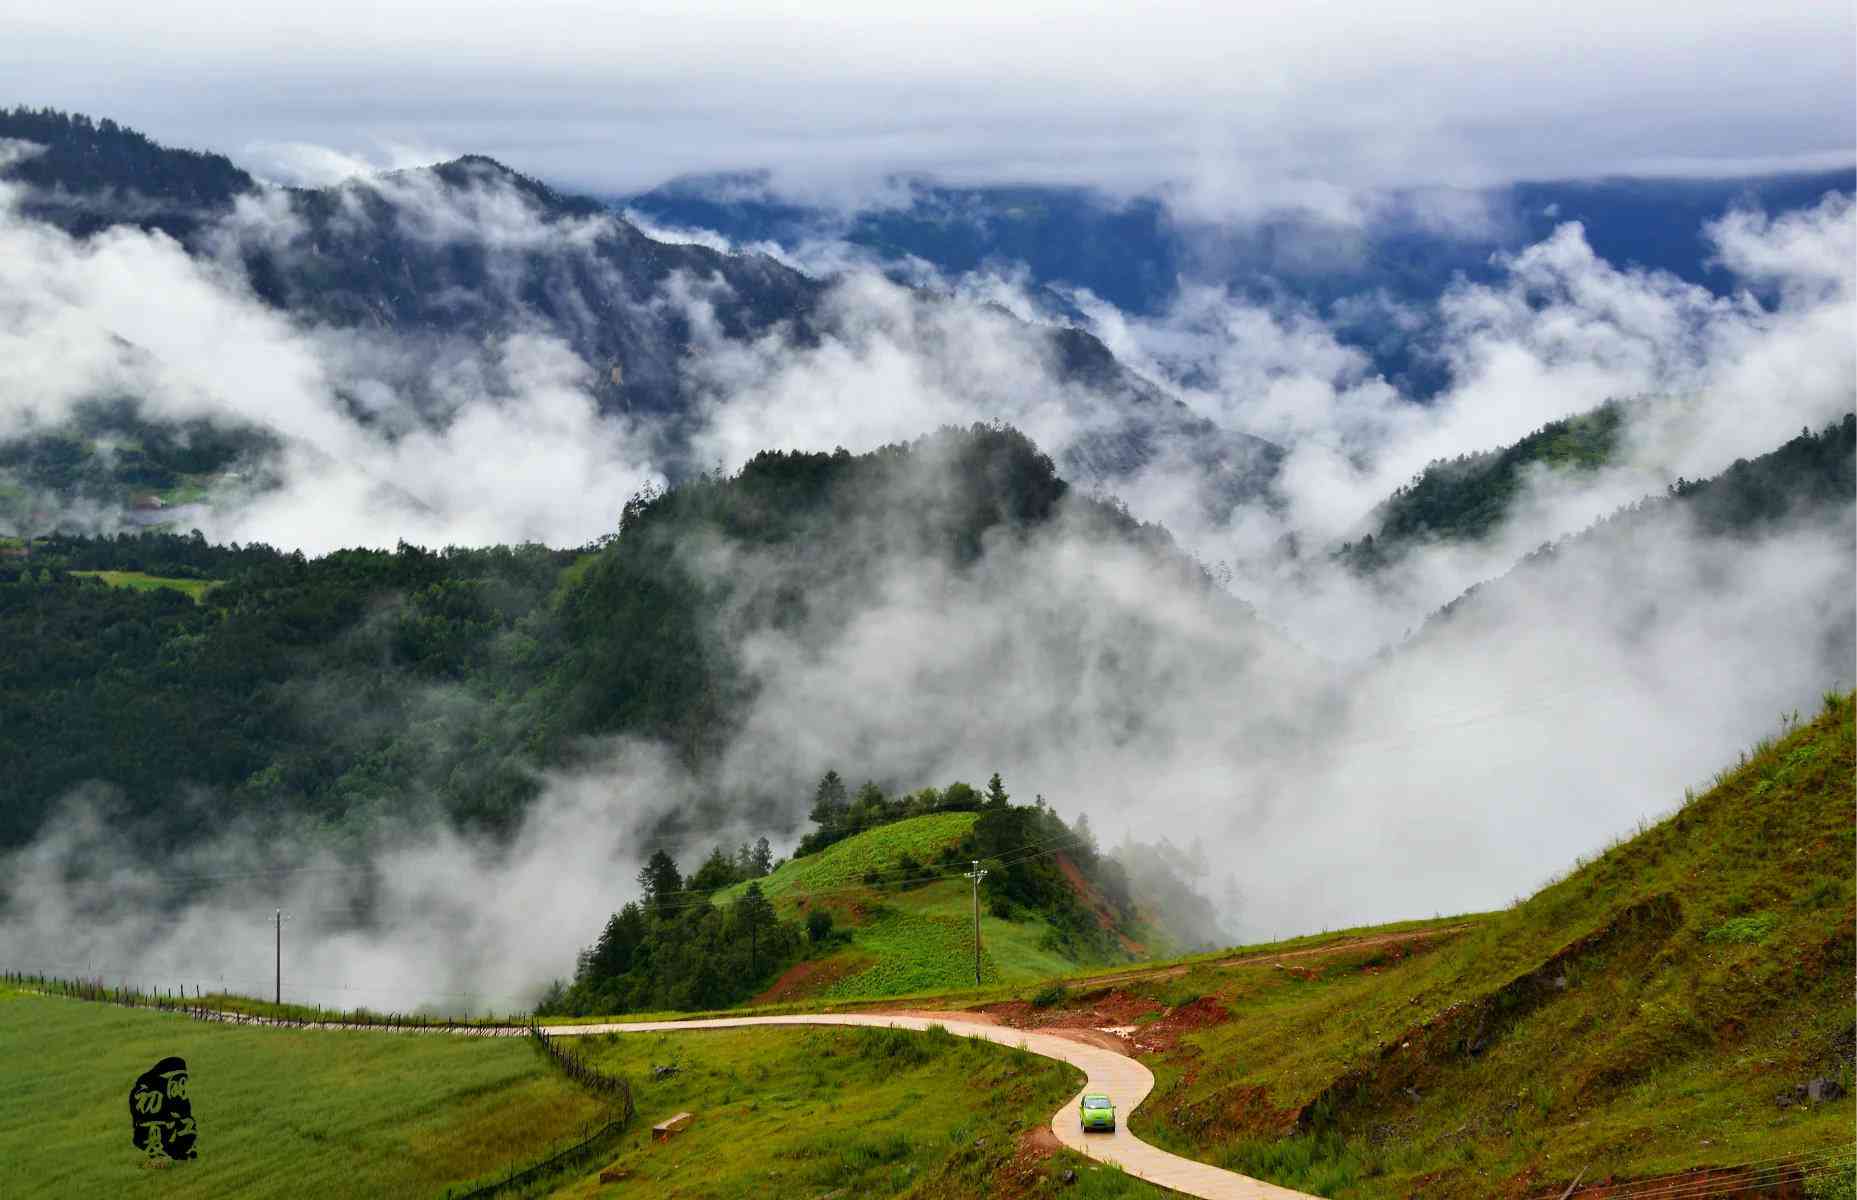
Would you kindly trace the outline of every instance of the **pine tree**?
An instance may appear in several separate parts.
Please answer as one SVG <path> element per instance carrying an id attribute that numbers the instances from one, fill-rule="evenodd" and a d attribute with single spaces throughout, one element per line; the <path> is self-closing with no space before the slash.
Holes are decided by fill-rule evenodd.
<path id="1" fill-rule="evenodd" d="M 834 833 L 842 826 L 848 803 L 848 792 L 846 786 L 835 770 L 828 770 L 818 784 L 809 818 L 823 830 Z"/>
<path id="2" fill-rule="evenodd" d="M 1002 779 L 998 772 L 994 772 L 989 781 L 986 793 L 986 808 L 1000 810 L 1007 808 L 1010 799 L 1009 794 L 1004 790 Z"/>
<path id="3" fill-rule="evenodd" d="M 655 916 L 662 917 L 667 915 L 683 890 L 683 880 L 674 860 L 665 850 L 656 851 L 638 873 L 637 881 L 643 896 L 643 903 Z"/>
<path id="4" fill-rule="evenodd" d="M 747 928 L 751 944 L 751 976 L 758 976 L 758 936 L 760 929 L 773 923 L 775 919 L 773 907 L 766 899 L 758 883 L 751 882 L 736 905 L 736 920 Z"/>

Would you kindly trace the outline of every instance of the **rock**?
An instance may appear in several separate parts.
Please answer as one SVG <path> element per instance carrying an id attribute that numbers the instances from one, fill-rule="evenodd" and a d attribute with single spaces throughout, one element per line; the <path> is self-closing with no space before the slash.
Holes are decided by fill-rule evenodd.
<path id="1" fill-rule="evenodd" d="M 1061 1181 L 1067 1185 L 1074 1183 L 1077 1177 L 1075 1169 L 1065 1169 L 1060 1176 Z"/>
<path id="2" fill-rule="evenodd" d="M 652 1077 L 654 1081 L 666 1079 L 678 1073 L 679 1067 L 673 1064 L 655 1065 L 651 1068 Z"/>
<path id="3" fill-rule="evenodd" d="M 603 1170 L 600 1174 L 599 1180 L 602 1184 L 618 1182 L 630 1178 L 631 1172 L 628 1168 L 614 1167 Z"/>
<path id="4" fill-rule="evenodd" d="M 1404 1094 L 1412 1101 L 1417 1104 L 1421 1099 L 1421 1094 L 1417 1088 L 1409 1086 L 1403 1089 Z"/>
<path id="5" fill-rule="evenodd" d="M 983 1137 L 974 1139 L 973 1145 L 977 1149 L 983 1149 L 987 1143 L 987 1139 Z"/>
<path id="6" fill-rule="evenodd" d="M 1805 1087 L 1806 1097 L 1812 1104 L 1822 1103 L 1837 1100 L 1845 1095 L 1845 1090 L 1839 1082 L 1827 1077 L 1812 1079 Z"/>

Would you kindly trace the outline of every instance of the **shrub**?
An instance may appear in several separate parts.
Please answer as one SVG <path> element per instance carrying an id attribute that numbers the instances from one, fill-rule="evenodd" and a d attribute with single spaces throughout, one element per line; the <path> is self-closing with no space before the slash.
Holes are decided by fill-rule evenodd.
<path id="1" fill-rule="evenodd" d="M 1777 927 L 1779 920 L 1775 913 L 1761 912 L 1731 919 L 1704 934 L 1704 941 L 1711 943 L 1735 943 L 1756 944 L 1764 942 L 1769 934 Z"/>
<path id="2" fill-rule="evenodd" d="M 1045 1008 L 1060 1004 L 1069 998 L 1069 992 L 1067 986 L 1061 983 L 1054 982 L 1045 986 L 1032 996 L 1031 1003 L 1034 1007 Z"/>
<path id="3" fill-rule="evenodd" d="M 833 918 L 830 912 L 822 909 L 814 909 L 807 915 L 806 928 L 810 941 L 815 945 L 821 945 L 829 939 L 833 926 Z"/>

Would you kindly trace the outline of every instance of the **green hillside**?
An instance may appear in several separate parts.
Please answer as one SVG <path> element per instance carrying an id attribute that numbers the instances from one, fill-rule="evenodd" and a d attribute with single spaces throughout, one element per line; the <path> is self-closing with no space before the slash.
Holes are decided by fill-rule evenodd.
<path id="1" fill-rule="evenodd" d="M 1432 540 L 1469 541 L 1481 538 L 1501 524 L 1530 470 L 1543 468 L 1560 472 L 1590 472 L 1606 465 L 1615 454 L 1629 408 L 1615 400 L 1590 411 L 1552 422 L 1509 446 L 1432 462 L 1409 483 L 1397 489 L 1368 516 L 1369 531 L 1359 540 L 1342 544 L 1336 556 L 1351 569 L 1368 574 L 1398 560 L 1415 547 Z"/>
<path id="2" fill-rule="evenodd" d="M 615 1156 L 548 1193 L 559 1197 L 629 1196 L 687 1200 L 741 1200 L 753 1197 L 909 1197 L 913 1200 L 952 1200 L 1047 1193 L 1067 1168 L 1078 1177 L 1063 1193 L 1075 1200 L 1166 1196 L 1163 1191 L 1065 1153 L 1042 1161 L 1023 1152 L 1025 1133 L 1043 1126 L 1082 1081 L 1080 1071 L 1019 1051 L 940 1034 L 866 1029 L 770 1029 L 593 1038 L 584 1050 L 599 1067 L 638 1080 L 639 1127 Z M 643 1131 L 646 1125 L 686 1110 L 697 1115 L 689 1130 L 668 1144 L 653 1144 Z M 601 1186 L 598 1174 L 612 1168 L 629 1172 L 622 1184 Z M 675 1066 L 676 1073 L 654 1079 L 652 1067 Z"/>
<path id="3" fill-rule="evenodd" d="M 892 873 L 905 855 L 927 863 L 970 833 L 979 816 L 975 811 L 962 811 L 925 815 L 871 829 L 831 845 L 819 853 L 787 861 L 759 882 L 763 892 L 777 904 L 792 893 L 807 894 L 859 884 L 868 872 Z M 745 882 L 715 893 L 717 902 L 731 902 L 747 887 Z"/>
<path id="4" fill-rule="evenodd" d="M 555 1069 L 523 1039 L 485 1039 L 283 1030 L 199 1022 L 175 1014 L 31 994 L 0 987 L 0 1044 L 6 1047 L 7 1086 L 0 1090 L 0 1196 L 326 1197 L 437 1196 L 450 1187 L 540 1159 L 606 1119 L 596 1101 Z M 131 1141 L 125 1102 L 135 1077 L 171 1054 L 187 1060 L 200 1157 L 158 1173 L 145 1170 Z"/>
<path id="5" fill-rule="evenodd" d="M 1674 585 L 1667 573 L 1653 579 L 1635 574 L 1678 529 L 1704 538 L 1748 541 L 1792 526 L 1849 520 L 1857 493 L 1857 413 L 1848 415 L 1816 432 L 1805 430 L 1769 453 L 1750 460 L 1738 459 L 1720 474 L 1705 480 L 1678 479 L 1663 495 L 1648 497 L 1621 509 L 1583 531 L 1533 551 L 1498 579 L 1474 585 L 1428 618 L 1418 637 L 1422 639 L 1450 626 L 1474 628 L 1487 612 L 1494 621 L 1502 609 L 1490 601 L 1519 588 L 1547 588 L 1568 595 L 1569 581 L 1584 571 L 1603 581 L 1609 593 L 1647 596 Z M 1827 662 L 1850 660 L 1847 621 L 1843 646 L 1828 647 Z M 1690 586 L 1708 587 L 1707 571 L 1695 575 Z M 1673 527 L 1672 517 L 1686 523 Z"/>
<path id="6" fill-rule="evenodd" d="M 835 838 L 760 875 L 748 846 L 731 858 L 720 847 L 687 878 L 667 851 L 656 852 L 639 875 L 642 898 L 611 915 L 594 944 L 580 956 L 573 986 L 545 1000 L 545 1011 L 566 1016 L 719 1008 L 730 1005 L 873 999 L 1046 979 L 1090 966 L 1127 962 L 1172 945 L 1160 924 L 1146 920 L 1119 861 L 1096 850 L 1083 821 L 1074 830 L 1043 804 L 1013 805 L 996 775 L 985 795 L 962 783 L 892 798 L 866 783 L 855 804 L 838 802 L 823 781 L 815 817 L 826 823 L 800 847 Z M 967 874 L 976 861 L 986 872 L 977 891 Z M 974 941 L 977 906 L 981 948 Z"/>
<path id="7" fill-rule="evenodd" d="M 1157 1093 L 1133 1120 L 1138 1133 L 1174 1150 L 1322 1195 L 1338 1197 L 1554 1197 L 1575 1178 L 1647 1181 L 1697 1171 L 1799 1162 L 1818 1196 L 1850 1174 L 1854 1029 L 1853 698 L 1830 695 L 1822 714 L 1759 747 L 1673 813 L 1507 911 L 1468 925 L 1453 937 L 1365 944 L 1217 966 L 1090 992 L 1045 1009 L 1007 1005 L 1003 1011 L 1026 1023 L 1136 1024 L 1132 1048 L 1157 1072 Z M 1814 1104 L 1803 1092 L 1815 1080 L 1830 1080 L 1829 1098 Z"/>
<path id="8" fill-rule="evenodd" d="M 973 426 L 866 453 L 761 453 L 731 477 L 701 476 L 667 492 L 643 494 L 613 516 L 620 533 L 574 551 L 524 546 L 337 551 L 314 559 L 259 544 L 214 546 L 195 536 L 38 537 L 30 556 L 0 555 L 0 760 L 8 764 L 8 804 L 0 807 L 0 851 L 29 843 L 60 797 L 90 780 L 118 788 L 132 817 L 150 816 L 148 835 L 182 845 L 236 820 L 294 818 L 327 832 L 326 849 L 356 845 L 382 817 L 443 820 L 474 832 L 508 836 L 521 822 L 547 769 L 583 766 L 597 738 L 618 734 L 658 742 L 712 792 L 717 809 L 787 814 L 789 799 L 711 777 L 755 699 L 756 683 L 740 656 L 753 637 L 821 627 L 876 596 L 895 569 L 1007 578 L 1037 570 L 1036 540 L 1059 527 L 1142 555 L 1156 581 L 1220 622 L 1252 619 L 1157 527 L 1141 525 L 1112 504 L 1075 494 L 1048 458 L 1016 430 Z M 107 461 L 153 489 L 185 485 L 188 470 L 222 470 L 243 452 L 235 435 L 157 446 L 146 429 L 112 429 L 122 445 Z M 50 435 L 0 447 L 0 493 L 17 457 L 45 487 L 81 487 L 92 460 L 73 439 Z M 1150 656 L 1132 651 L 1104 659 L 1104 693 L 1125 699 L 1103 719 L 1142 722 Z M 1043 632 L 1054 646 L 1094 638 L 1091 595 L 1061 596 Z M 97 587 L 95 576 L 217 582 L 192 605 L 170 591 Z M 1158 630 L 1137 617 L 1117 633 L 1133 649 Z M 695 546 L 758 568 L 715 573 Z M 874 772 L 906 775 L 914 763 L 884 762 Z M 125 486 L 112 475 L 98 496 Z"/>

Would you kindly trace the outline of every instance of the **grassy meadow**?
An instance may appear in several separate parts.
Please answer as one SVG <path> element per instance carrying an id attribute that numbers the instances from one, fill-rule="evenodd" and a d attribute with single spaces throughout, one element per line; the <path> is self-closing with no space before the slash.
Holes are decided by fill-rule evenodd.
<path id="1" fill-rule="evenodd" d="M 562 1077 L 526 1039 L 470 1039 L 442 1036 L 300 1031 L 199 1022 L 179 1015 L 0 989 L 0 1046 L 5 1046 L 6 1084 L 0 1091 L 0 1196 L 227 1197 L 361 1197 L 442 1195 L 446 1188 L 540 1158 L 605 1117 L 595 1100 Z M 136 1076 L 170 1054 L 188 1061 L 200 1157 L 159 1170 L 144 1169 L 130 1138 L 127 1097 Z"/>
<path id="2" fill-rule="evenodd" d="M 107 570 L 79 570 L 69 572 L 75 576 L 97 578 L 109 586 L 140 590 L 172 589 L 187 595 L 197 603 L 210 590 L 221 584 L 215 580 L 161 577 L 135 571 Z"/>
<path id="3" fill-rule="evenodd" d="M 808 998 L 835 1001 L 943 994 L 974 987 L 972 885 L 960 878 L 904 885 L 896 882 L 896 863 L 906 854 L 924 864 L 916 879 L 947 872 L 932 860 L 971 831 L 978 813 L 954 812 L 923 816 L 873 828 L 806 857 L 786 862 L 759 883 L 783 918 L 823 908 L 849 937 L 843 947 L 804 966 L 812 983 L 780 990 L 782 1003 Z M 981 987 L 1011 987 L 1106 964 L 1082 963 L 1047 945 L 1050 922 L 1033 914 L 1005 920 L 983 909 L 981 920 Z M 745 883 L 715 893 L 718 905 L 738 900 Z M 872 870 L 884 877 L 880 887 L 863 882 Z"/>
<path id="4" fill-rule="evenodd" d="M 1029 1152 L 1024 1140 L 1081 1086 L 1081 1072 L 1026 1053 L 934 1031 L 924 1034 L 893 1030 L 770 1028 L 588 1037 L 578 1046 L 598 1067 L 633 1079 L 641 1118 L 616 1155 L 539 1194 L 578 1198 L 614 1194 L 684 1200 L 741 1200 L 777 1197 L 907 1197 L 911 1200 L 967 1200 L 975 1196 L 1062 1195 L 1087 1200 L 1164 1196 L 1168 1193 L 1067 1153 L 1047 1158 Z M 693 1126 L 667 1143 L 652 1143 L 649 1126 L 684 1110 L 696 1115 Z M 604 1188 L 597 1180 L 601 1170 L 617 1167 L 631 1173 L 623 1183 Z M 1078 1171 L 1075 1185 L 1061 1187 L 1054 1176 L 1065 1168 Z M 676 1066 L 676 1073 L 654 1081 L 653 1066 Z"/>

